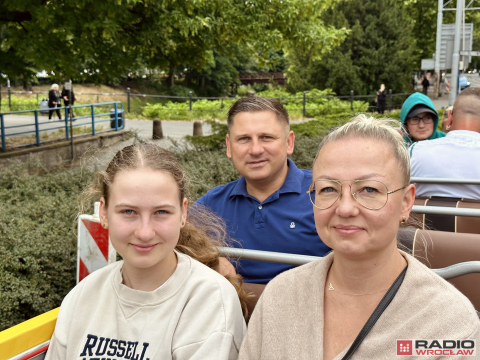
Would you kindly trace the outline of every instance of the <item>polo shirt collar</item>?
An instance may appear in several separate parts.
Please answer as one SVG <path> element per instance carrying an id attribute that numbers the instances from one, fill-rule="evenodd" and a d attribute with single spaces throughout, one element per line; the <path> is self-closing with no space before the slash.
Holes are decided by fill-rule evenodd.
<path id="1" fill-rule="evenodd" d="M 287 158 L 287 161 L 289 169 L 287 176 L 281 188 L 271 195 L 264 201 L 266 201 L 272 198 L 278 198 L 278 194 L 289 193 L 296 193 L 300 194 L 304 175 L 302 171 L 298 169 L 294 163 L 291 159 Z M 234 196 L 243 196 L 250 197 L 246 189 L 246 179 L 242 176 L 237 183 L 230 194 L 230 198 Z"/>

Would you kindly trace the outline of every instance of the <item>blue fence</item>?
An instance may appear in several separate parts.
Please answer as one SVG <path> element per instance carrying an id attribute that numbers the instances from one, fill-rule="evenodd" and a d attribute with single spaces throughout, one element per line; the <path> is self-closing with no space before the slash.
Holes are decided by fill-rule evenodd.
<path id="1" fill-rule="evenodd" d="M 61 140 L 68 140 L 76 137 L 88 135 L 94 135 L 98 133 L 122 130 L 125 125 L 125 114 L 123 110 L 123 104 L 119 101 L 111 102 L 83 105 L 71 106 L 73 113 L 75 109 L 88 108 L 90 110 L 88 115 L 73 117 L 73 121 L 70 125 L 69 112 L 69 107 L 63 107 L 40 109 L 0 113 L 0 124 L 1 146 L 2 151 L 6 152 L 6 137 L 24 135 L 35 134 L 35 142 L 12 146 L 8 148 L 15 148 L 41 144 Z M 12 115 L 27 114 L 33 113 L 32 123 L 5 126 L 5 115 Z M 39 114 L 45 114 L 51 111 L 61 110 L 64 114 L 64 120 L 55 120 L 39 121 Z M 64 137 L 41 141 L 40 134 L 43 132 L 50 132 L 64 128 L 65 132 Z M 81 126 L 91 126 L 92 131 L 88 133 L 73 135 L 73 127 L 78 127 Z M 99 113 L 95 113 L 95 110 L 108 105 L 113 107 L 109 112 Z M 97 131 L 95 126 L 105 122 L 109 123 L 108 129 Z M 34 126 L 33 130 L 21 131 L 26 127 L 30 127 Z M 18 131 L 6 133 L 10 129 L 18 129 Z M 89 120 L 82 122 L 77 120 L 85 120 Z M 108 119 L 104 118 L 108 115 Z"/>

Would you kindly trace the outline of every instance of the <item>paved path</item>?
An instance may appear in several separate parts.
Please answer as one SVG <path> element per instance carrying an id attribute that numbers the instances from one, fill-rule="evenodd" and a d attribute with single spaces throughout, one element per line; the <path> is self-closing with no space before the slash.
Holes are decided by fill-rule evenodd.
<path id="1" fill-rule="evenodd" d="M 36 130 L 34 125 L 35 121 L 33 114 L 31 115 L 6 115 L 4 118 L 4 125 L 6 128 L 6 136 L 10 136 L 19 132 L 31 131 L 32 133 Z M 187 121 L 162 121 L 162 128 L 165 137 L 180 138 L 186 135 L 193 135 L 193 122 Z M 153 131 L 153 122 L 149 120 L 126 120 L 126 130 L 132 130 L 137 131 L 138 135 L 144 138 L 151 138 Z M 54 128 L 65 128 L 65 122 L 57 119 L 49 121 L 47 116 L 39 116 L 39 130 L 52 132 L 58 130 Z M 211 127 L 208 123 L 203 123 L 203 135 L 211 135 Z M 91 125 L 88 118 L 86 119 L 80 119 L 77 123 L 83 123 L 87 126 Z"/>
<path id="2" fill-rule="evenodd" d="M 449 94 L 443 91 L 443 95 L 436 100 L 432 100 L 437 110 L 438 109 L 444 109 L 448 107 L 449 105 Z M 477 74 L 461 74 L 466 76 L 469 80 L 471 84 L 469 85 L 472 87 L 480 87 L 480 76 L 477 72 Z M 430 86 L 428 94 L 430 98 L 433 98 L 433 86 Z M 451 75 L 447 73 L 446 80 L 450 80 Z M 443 83 L 441 89 L 444 90 L 445 86 Z"/>
<path id="3" fill-rule="evenodd" d="M 162 127 L 163 133 L 165 137 L 177 138 L 181 138 L 186 135 L 193 135 L 193 122 L 189 121 L 170 121 L 162 120 Z M 149 120 L 126 120 L 126 130 L 132 130 L 137 131 L 138 135 L 144 138 L 152 138 L 153 130 L 153 121 Z M 203 123 L 202 127 L 204 135 L 211 135 L 211 126 L 207 123 Z"/>
<path id="4" fill-rule="evenodd" d="M 35 128 L 34 124 L 35 122 L 33 115 L 4 115 L 4 125 L 6 128 L 6 136 L 10 136 L 15 133 L 29 131 L 34 132 Z M 164 136 L 179 139 L 187 135 L 193 135 L 193 121 L 182 121 L 162 120 L 162 128 Z M 126 130 L 131 130 L 136 131 L 139 136 L 146 139 L 151 139 L 153 132 L 153 121 L 149 120 L 131 120 L 127 118 L 126 123 Z M 65 122 L 55 118 L 55 120 L 49 121 L 47 116 L 39 116 L 39 131 L 57 131 L 53 128 L 65 128 Z M 204 122 L 202 126 L 204 136 L 212 134 L 211 127 L 208 123 Z M 86 126 L 90 126 L 90 119 L 87 118 L 78 120 L 77 124 L 82 123 Z M 304 122 L 300 120 L 296 121 L 291 121 L 292 124 Z M 16 126 L 13 128 L 8 128 L 12 126 Z"/>

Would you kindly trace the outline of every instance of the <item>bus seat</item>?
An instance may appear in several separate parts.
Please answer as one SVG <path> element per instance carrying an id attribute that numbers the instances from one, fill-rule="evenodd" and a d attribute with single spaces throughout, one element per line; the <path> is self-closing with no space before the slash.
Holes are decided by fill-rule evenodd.
<path id="1" fill-rule="evenodd" d="M 423 229 L 428 229 L 440 231 L 451 232 L 476 234 L 480 234 L 480 217 L 468 217 L 447 215 L 429 214 L 417 214 L 411 213 L 412 218 L 423 224 Z M 476 200 L 461 198 L 442 197 L 433 196 L 429 197 L 417 197 L 413 205 L 431 206 L 480 209 L 480 200 Z"/>
<path id="2" fill-rule="evenodd" d="M 249 316 L 252 314 L 258 300 L 264 289 L 266 285 L 265 284 L 261 284 L 249 283 L 244 282 L 243 287 L 247 292 L 251 294 L 251 296 L 247 301 L 247 305 Z"/>
<path id="3" fill-rule="evenodd" d="M 412 255 L 427 266 L 434 269 L 447 267 L 457 263 L 480 260 L 480 236 L 476 234 L 456 233 L 440 231 L 425 230 L 410 228 L 400 228 L 398 234 L 398 239 L 400 243 L 412 251 Z M 468 298 L 472 303 L 478 312 L 480 308 L 480 273 L 471 273 L 463 276 L 448 280 L 452 284 Z"/>
<path id="4" fill-rule="evenodd" d="M 480 234 L 480 217 L 462 217 L 458 216 L 460 217 L 456 217 L 456 232 L 467 233 Z M 462 199 L 457 205 L 458 208 L 469 208 L 480 209 L 480 200 Z"/>

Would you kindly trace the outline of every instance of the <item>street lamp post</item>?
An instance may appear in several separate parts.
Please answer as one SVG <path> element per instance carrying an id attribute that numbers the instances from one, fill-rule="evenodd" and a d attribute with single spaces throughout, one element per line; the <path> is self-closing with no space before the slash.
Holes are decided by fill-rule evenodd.
<path id="1" fill-rule="evenodd" d="M 441 32 L 443 20 L 443 0 L 438 1 L 437 24 L 436 46 L 435 59 L 435 74 L 434 81 L 435 79 L 434 88 L 434 99 L 438 98 L 439 89 L 440 73 L 440 68 L 441 36 Z"/>
<path id="2" fill-rule="evenodd" d="M 464 0 L 457 0 L 456 11 L 455 33 L 453 50 L 452 63 L 452 72 L 450 89 L 449 98 L 449 106 L 453 106 L 457 95 L 459 86 L 458 82 L 459 74 L 459 59 L 460 45 L 461 29 L 463 9 L 463 4 Z"/>

